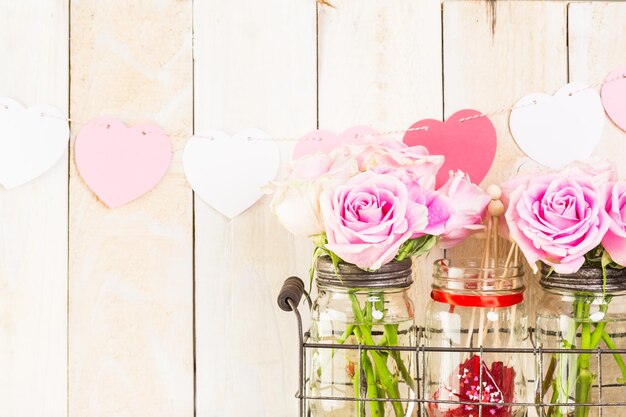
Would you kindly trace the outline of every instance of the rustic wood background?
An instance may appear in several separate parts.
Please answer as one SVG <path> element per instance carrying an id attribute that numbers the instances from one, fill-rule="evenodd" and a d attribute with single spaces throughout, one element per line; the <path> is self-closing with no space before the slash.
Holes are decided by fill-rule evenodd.
<path id="1" fill-rule="evenodd" d="M 318 126 L 338 130 L 357 124 L 370 124 L 379 129 L 401 129 L 424 117 L 442 118 L 464 107 L 488 111 L 510 105 L 528 92 L 552 92 L 568 81 L 600 82 L 609 70 L 626 65 L 626 3 L 547 1 L 331 0 L 334 6 L 317 5 L 314 0 L 0 0 L 0 92 L 27 104 L 52 103 L 78 121 L 105 114 L 118 116 L 128 123 L 156 121 L 167 130 L 191 135 L 210 127 L 233 132 L 245 127 L 258 127 L 276 136 L 301 135 Z M 10 191 L 0 190 L 0 417 L 197 417 L 227 416 L 294 417 L 296 413 L 296 331 L 293 317 L 278 310 L 274 301 L 283 279 L 290 274 L 306 275 L 312 247 L 284 231 L 269 212 L 267 198 L 231 222 L 196 198 L 185 180 L 179 159 L 186 139 L 174 137 L 175 159 L 165 179 L 145 197 L 113 211 L 101 205 L 76 172 L 71 145 L 65 158 L 39 180 Z M 509 135 L 506 112 L 492 117 L 500 138 L 496 161 L 484 184 L 500 181 L 522 154 Z M 598 155 L 610 157 L 626 173 L 626 136 L 608 121 Z M 421 283 L 415 288 L 418 311 L 423 310 L 429 279 L 427 262 L 422 262 Z M 288 158 L 293 143 L 281 143 L 283 157 Z"/>

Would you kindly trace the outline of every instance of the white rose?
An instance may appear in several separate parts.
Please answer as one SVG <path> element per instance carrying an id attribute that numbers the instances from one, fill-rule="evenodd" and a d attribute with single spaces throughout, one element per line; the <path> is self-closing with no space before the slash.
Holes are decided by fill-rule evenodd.
<path id="1" fill-rule="evenodd" d="M 282 186 L 278 186 L 271 203 L 271 209 L 285 228 L 295 235 L 308 237 L 322 233 L 324 231 L 319 204 L 320 187 L 310 182 L 294 183 Z"/>
<path id="2" fill-rule="evenodd" d="M 356 159 L 337 150 L 328 155 L 320 153 L 305 156 L 293 162 L 286 182 L 274 183 L 272 189 L 274 195 L 270 208 L 285 228 L 295 235 L 309 237 L 324 233 L 324 224 L 320 208 L 319 198 L 324 188 L 333 187 L 344 182 L 359 171 Z"/>

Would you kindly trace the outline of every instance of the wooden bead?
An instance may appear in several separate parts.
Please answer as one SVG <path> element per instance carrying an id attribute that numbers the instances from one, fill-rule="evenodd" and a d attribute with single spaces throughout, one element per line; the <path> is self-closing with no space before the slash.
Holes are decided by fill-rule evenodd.
<path id="1" fill-rule="evenodd" d="M 493 200 L 489 203 L 488 207 L 488 211 L 491 216 L 498 217 L 502 215 L 505 211 L 504 204 L 499 200 Z"/>
<path id="2" fill-rule="evenodd" d="M 492 184 L 487 187 L 487 193 L 493 201 L 494 200 L 498 200 L 501 198 L 502 194 L 502 190 L 499 186 L 495 184 Z"/>

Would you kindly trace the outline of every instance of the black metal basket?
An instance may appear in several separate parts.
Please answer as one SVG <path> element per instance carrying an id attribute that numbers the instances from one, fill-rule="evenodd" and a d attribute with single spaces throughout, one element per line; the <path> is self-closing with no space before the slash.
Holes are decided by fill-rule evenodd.
<path id="1" fill-rule="evenodd" d="M 307 405 L 310 400 L 326 400 L 356 402 L 390 402 L 388 398 L 365 398 L 330 396 L 314 396 L 307 394 L 308 381 L 307 374 L 307 355 L 312 349 L 347 350 L 365 351 L 370 350 L 381 350 L 381 346 L 315 343 L 309 341 L 309 333 L 303 330 L 302 318 L 298 306 L 305 295 L 309 306 L 311 308 L 311 300 L 305 289 L 304 283 L 298 277 L 290 277 L 284 283 L 278 297 L 278 304 L 282 310 L 294 312 L 297 322 L 299 345 L 299 385 L 295 396 L 299 401 L 300 417 L 306 417 L 311 415 Z M 426 352 L 444 352 L 475 353 L 482 357 L 482 353 L 496 353 L 532 355 L 539 375 L 543 375 L 543 354 L 589 354 L 591 350 L 579 349 L 544 349 L 534 342 L 534 329 L 530 328 L 530 339 L 532 347 L 524 348 L 489 348 L 485 347 L 467 348 L 427 347 L 421 342 L 416 346 L 386 346 L 384 350 L 389 351 L 412 352 L 416 365 L 413 377 L 417 387 L 416 398 L 400 398 L 393 401 L 408 403 L 417 403 L 417 414 L 421 417 L 425 414 L 422 409 L 424 404 L 435 404 L 468 405 L 478 406 L 478 417 L 483 417 L 482 406 L 488 407 L 494 404 L 482 401 L 470 402 L 455 400 L 441 400 L 425 399 L 423 395 L 425 391 L 425 376 L 424 365 Z M 545 416 L 545 409 L 549 407 L 562 406 L 584 406 L 597 408 L 598 415 L 602 417 L 604 408 L 611 407 L 626 407 L 626 401 L 617 401 L 609 402 L 603 400 L 603 388 L 621 387 L 625 390 L 623 398 L 626 400 L 626 385 L 603 382 L 602 367 L 603 357 L 607 355 L 626 354 L 626 349 L 606 349 L 598 348 L 591 351 L 596 357 L 598 369 L 597 383 L 593 385 L 597 392 L 598 401 L 589 403 L 559 403 L 531 402 L 499 403 L 500 406 L 512 406 L 534 408 L 538 416 Z M 417 340 L 422 341 L 423 328 L 417 328 L 418 336 Z M 543 392 L 542 379 L 538 378 L 538 391 Z M 482 398 L 482 373 L 480 373 L 480 387 L 479 398 Z M 626 416 L 626 409 L 624 413 L 616 414 Z M 535 383 L 533 379 L 528 383 Z"/>

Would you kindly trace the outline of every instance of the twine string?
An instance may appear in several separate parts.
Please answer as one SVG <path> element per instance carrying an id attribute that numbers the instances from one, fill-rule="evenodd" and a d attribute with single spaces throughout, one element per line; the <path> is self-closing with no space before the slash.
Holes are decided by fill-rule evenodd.
<path id="1" fill-rule="evenodd" d="M 534 106 L 539 104 L 536 99 L 526 104 L 509 106 L 487 112 L 483 112 L 478 114 L 458 119 L 460 123 L 476 119 L 507 113 L 517 109 Z M 353 138 L 358 139 L 370 137 L 385 137 L 419 131 L 429 131 L 429 125 L 423 125 L 425 126 L 413 127 L 406 129 L 366 133 L 356 133 Z M 110 129 L 111 125 L 107 123 L 102 123 L 91 120 L 87 121 L 74 118 L 55 115 L 42 112 L 41 117 L 51 118 L 66 121 L 76 127 L 92 126 L 94 127 Z M 172 138 L 188 138 L 192 136 L 195 138 L 207 139 L 213 141 L 217 139 L 212 135 L 191 134 L 184 132 L 142 131 L 142 135 L 163 135 Z M 320 142 L 325 139 L 320 136 L 314 136 L 310 137 L 248 137 L 247 141 L 274 141 L 278 142 L 295 141 L 313 141 Z M 588 90 L 596 88 L 619 80 L 626 79 L 626 71 L 611 78 L 600 81 L 569 93 L 570 97 Z M 0 109 L 9 110 L 9 105 L 3 104 Z"/>

